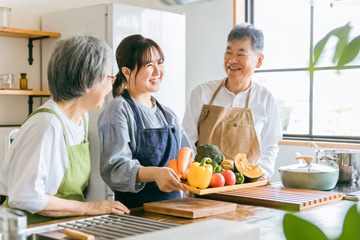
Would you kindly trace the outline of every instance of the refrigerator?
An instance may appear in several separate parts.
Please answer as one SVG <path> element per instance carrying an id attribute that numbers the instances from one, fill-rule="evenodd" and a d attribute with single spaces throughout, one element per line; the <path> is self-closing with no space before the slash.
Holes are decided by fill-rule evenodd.
<path id="1" fill-rule="evenodd" d="M 160 91 L 153 95 L 159 102 L 171 108 L 181 120 L 185 110 L 185 16 L 181 14 L 166 12 L 157 10 L 119 4 L 103 4 L 92 6 L 49 13 L 47 13 L 41 16 L 41 30 L 61 33 L 61 40 L 79 34 L 92 34 L 106 41 L 113 50 L 115 59 L 115 52 L 118 45 L 124 37 L 134 34 L 141 34 L 145 37 L 153 39 L 159 44 L 163 51 L 165 56 L 165 63 L 164 61 L 165 72 Z M 109 200 L 113 200 L 113 192 L 107 186 L 100 176 L 100 159 L 99 142 L 97 130 L 97 119 L 102 110 L 93 110 L 89 112 L 89 137 L 92 171 L 86 193 L 86 201 Z M 47 64 L 53 49 L 59 39 L 48 39 L 42 42 L 41 52 L 42 60 L 41 80 L 42 90 L 48 90 L 47 75 Z M 119 71 L 114 60 L 113 76 Z M 103 107 L 111 101 L 112 97 L 110 92 Z"/>

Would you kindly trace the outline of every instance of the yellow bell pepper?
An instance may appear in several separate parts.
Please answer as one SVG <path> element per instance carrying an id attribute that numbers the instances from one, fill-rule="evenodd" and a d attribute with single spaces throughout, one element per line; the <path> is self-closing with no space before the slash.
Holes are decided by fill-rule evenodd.
<path id="1" fill-rule="evenodd" d="M 195 162 L 190 165 L 190 168 L 187 179 L 190 186 L 195 187 L 202 189 L 204 189 L 208 187 L 210 183 L 212 176 L 213 169 L 211 164 L 207 164 L 207 163 L 211 163 L 212 160 L 209 158 L 203 158 L 201 162 Z"/>

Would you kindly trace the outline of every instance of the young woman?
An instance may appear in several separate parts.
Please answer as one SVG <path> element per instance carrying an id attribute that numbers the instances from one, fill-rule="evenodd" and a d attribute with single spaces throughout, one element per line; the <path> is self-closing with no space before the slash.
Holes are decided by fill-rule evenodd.
<path id="1" fill-rule="evenodd" d="M 58 217 L 84 215 L 97 215 L 111 213 L 119 214 L 130 212 L 125 206 L 117 201 L 83 202 L 84 198 L 83 191 L 90 176 L 90 155 L 88 137 L 88 111 L 102 107 L 106 95 L 111 91 L 113 79 L 110 75 L 112 63 L 112 51 L 104 41 L 92 36 L 78 35 L 58 42 L 48 64 L 48 78 L 50 91 L 53 98 L 32 113 L 21 127 L 7 155 L 0 177 L 0 187 L 4 189 L 7 196 L 4 206 L 22 210 L 27 214 L 28 225 L 57 219 Z"/>
<path id="2" fill-rule="evenodd" d="M 180 197 L 180 190 L 187 192 L 180 182 L 179 178 L 172 169 L 166 167 L 169 160 L 176 158 L 180 147 L 190 147 L 189 141 L 175 113 L 158 102 L 150 94 L 159 91 L 164 73 L 164 55 L 157 43 L 140 35 L 131 35 L 123 40 L 119 45 L 116 52 L 116 57 L 119 70 L 116 81 L 113 85 L 113 93 L 114 99 L 105 109 L 99 117 L 98 125 L 101 153 L 101 174 L 104 180 L 115 193 L 115 199 L 120 201 L 128 207 L 140 206 L 144 203 Z"/>

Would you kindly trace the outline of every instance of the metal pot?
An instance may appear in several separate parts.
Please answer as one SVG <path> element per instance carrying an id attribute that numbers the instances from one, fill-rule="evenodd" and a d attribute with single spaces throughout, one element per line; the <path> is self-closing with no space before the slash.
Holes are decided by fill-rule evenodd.
<path id="1" fill-rule="evenodd" d="M 334 188 L 338 180 L 339 176 L 339 170 L 335 168 L 323 165 L 310 163 L 314 157 L 310 156 L 300 156 L 302 157 L 297 157 L 297 159 L 306 157 L 310 160 L 306 163 L 302 163 L 294 164 L 287 166 L 280 167 L 279 170 L 282 184 L 286 187 L 295 188 L 309 189 L 318 190 L 329 190 Z"/>
<path id="2" fill-rule="evenodd" d="M 319 149 L 315 150 L 317 163 L 333 167 L 339 170 L 339 176 L 338 183 L 351 183 L 355 182 L 359 180 L 360 170 L 360 151 L 352 150 L 337 150 Z"/>

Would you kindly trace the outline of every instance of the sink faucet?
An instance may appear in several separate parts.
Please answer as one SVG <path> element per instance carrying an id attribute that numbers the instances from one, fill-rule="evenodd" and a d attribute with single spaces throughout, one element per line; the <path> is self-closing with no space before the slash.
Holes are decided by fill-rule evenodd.
<path id="1" fill-rule="evenodd" d="M 3 207 L 0 206 L 0 240 L 26 240 L 27 219 L 26 215 L 22 212 L 18 210 L 14 210 L 9 208 Z"/>

